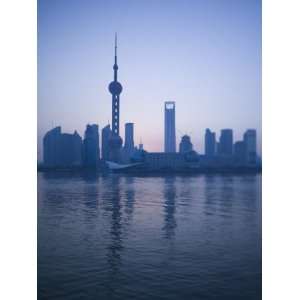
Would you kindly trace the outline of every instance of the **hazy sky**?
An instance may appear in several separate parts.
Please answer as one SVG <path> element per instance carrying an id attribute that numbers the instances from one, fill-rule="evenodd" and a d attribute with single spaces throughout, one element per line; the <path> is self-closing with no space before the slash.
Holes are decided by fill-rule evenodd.
<path id="1" fill-rule="evenodd" d="M 161 0 L 157 1 L 137 0 L 102 1 L 80 0 L 38 0 L 38 130 L 39 144 L 45 132 L 54 126 L 61 125 L 64 132 L 72 132 L 76 129 L 82 136 L 87 123 L 98 123 L 101 130 L 111 119 L 111 96 L 106 86 L 113 80 L 114 33 L 118 31 L 118 59 L 119 71 L 118 78 L 123 86 L 120 102 L 120 129 L 122 138 L 124 131 L 124 122 L 135 122 L 135 142 L 139 143 L 141 139 L 147 151 L 163 151 L 164 115 L 164 101 L 176 101 L 176 110 L 177 146 L 183 133 L 190 134 L 196 151 L 204 152 L 204 132 L 207 127 L 217 132 L 217 138 L 221 128 L 233 128 L 235 141 L 239 139 L 247 128 L 256 128 L 258 132 L 258 151 L 261 146 L 261 0 L 255 0 Z"/>

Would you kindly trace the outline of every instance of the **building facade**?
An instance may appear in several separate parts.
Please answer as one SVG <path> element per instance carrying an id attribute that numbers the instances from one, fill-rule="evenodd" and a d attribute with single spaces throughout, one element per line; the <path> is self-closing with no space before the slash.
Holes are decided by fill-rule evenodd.
<path id="1" fill-rule="evenodd" d="M 180 153 L 171 153 L 151 152 L 147 152 L 145 155 L 145 164 L 148 169 L 153 170 L 168 169 L 173 170 L 180 169 L 186 166 L 186 163 L 184 154 Z"/>
<path id="2" fill-rule="evenodd" d="M 206 129 L 205 136 L 205 155 L 210 157 L 215 155 L 217 150 L 216 147 L 216 136 L 214 131 L 213 133 L 210 129 Z"/>
<path id="3" fill-rule="evenodd" d="M 189 136 L 188 135 L 184 135 L 184 137 L 183 135 L 180 143 L 179 146 L 179 152 L 182 153 L 187 153 L 193 151 L 193 143 L 192 145 L 191 140 Z"/>
<path id="4" fill-rule="evenodd" d="M 109 160 L 109 141 L 111 133 L 111 130 L 110 125 L 108 125 L 104 127 L 101 132 L 101 159 L 106 161 Z"/>
<path id="5" fill-rule="evenodd" d="M 256 143 L 256 130 L 254 129 L 248 129 L 244 134 L 243 138 L 245 146 L 246 158 L 246 163 L 249 164 L 256 164 L 257 160 Z"/>
<path id="6" fill-rule="evenodd" d="M 165 110 L 164 113 L 165 117 L 164 138 L 164 152 L 167 153 L 172 153 L 176 152 L 176 143 L 175 122 L 175 102 L 167 101 L 169 102 L 165 102 L 165 107 L 164 105 Z"/>
<path id="7" fill-rule="evenodd" d="M 125 126 L 125 139 L 124 150 L 125 154 L 129 156 L 133 154 L 134 150 L 134 124 L 132 123 L 126 123 Z"/>
<path id="8" fill-rule="evenodd" d="M 46 133 L 43 139 L 43 161 L 46 166 L 50 166 L 50 167 L 59 165 L 61 161 L 60 158 L 60 146 L 61 127 L 56 127 Z"/>
<path id="9" fill-rule="evenodd" d="M 244 165 L 246 161 L 246 152 L 245 145 L 244 141 L 236 141 L 234 145 L 234 159 L 236 164 L 240 165 Z"/>
<path id="10" fill-rule="evenodd" d="M 83 151 L 84 165 L 87 167 L 96 167 L 98 164 L 100 158 L 99 156 L 100 152 L 99 145 L 99 138 L 98 125 L 95 124 L 91 125 L 88 124 L 86 128 L 85 133 L 83 144 Z"/>
<path id="11" fill-rule="evenodd" d="M 231 129 L 222 129 L 219 143 L 219 147 L 218 151 L 220 155 L 229 156 L 231 156 L 233 153 L 233 130 Z"/>
<path id="12" fill-rule="evenodd" d="M 78 166 L 82 164 L 82 139 L 79 134 L 75 130 L 74 134 L 62 133 L 61 131 L 61 127 L 56 127 L 45 134 L 43 141 L 43 150 L 44 162 L 45 166 L 52 167 L 65 167 Z"/>

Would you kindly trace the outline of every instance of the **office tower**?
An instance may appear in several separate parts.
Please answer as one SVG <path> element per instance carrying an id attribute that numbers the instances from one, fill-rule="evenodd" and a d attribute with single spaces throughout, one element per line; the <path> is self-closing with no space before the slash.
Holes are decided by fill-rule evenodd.
<path id="1" fill-rule="evenodd" d="M 61 127 L 56 127 L 45 134 L 43 141 L 44 161 L 44 165 L 51 167 L 66 167 L 78 165 L 81 165 L 82 161 L 82 140 L 78 133 L 75 130 L 74 134 L 61 133 Z"/>
<path id="2" fill-rule="evenodd" d="M 101 137 L 101 158 L 106 161 L 109 160 L 109 140 L 111 133 L 110 125 L 106 125 L 102 130 Z"/>
<path id="3" fill-rule="evenodd" d="M 122 85 L 118 82 L 117 77 L 118 73 L 117 56 L 117 34 L 115 37 L 115 49 L 114 64 L 113 68 L 114 72 L 114 80 L 109 85 L 109 91 L 112 95 L 112 133 L 109 140 L 109 154 L 110 160 L 116 162 L 120 162 L 121 158 L 121 153 L 120 151 L 123 143 L 122 139 L 119 135 L 119 121 L 120 113 L 119 115 L 120 105 L 120 95 L 122 91 Z"/>
<path id="4" fill-rule="evenodd" d="M 61 133 L 61 126 L 54 128 L 46 133 L 43 139 L 43 161 L 45 165 L 50 166 L 55 166 L 59 165 L 60 161 L 60 149 L 59 144 Z"/>
<path id="5" fill-rule="evenodd" d="M 179 152 L 182 153 L 187 153 L 192 151 L 193 149 L 193 143 L 192 145 L 191 140 L 189 136 L 187 135 L 183 135 L 179 147 Z"/>
<path id="6" fill-rule="evenodd" d="M 134 148 L 134 124 L 132 123 L 126 123 L 125 126 L 125 138 L 124 151 L 127 156 L 129 156 L 133 154 Z"/>
<path id="7" fill-rule="evenodd" d="M 99 146 L 99 140 L 98 125 L 95 124 L 91 125 L 88 124 L 85 131 L 85 135 L 83 143 L 84 165 L 90 167 L 96 167 L 99 161 L 99 151 L 100 153 Z"/>
<path id="8" fill-rule="evenodd" d="M 243 138 L 245 145 L 246 158 L 246 162 L 249 164 L 255 164 L 257 159 L 256 146 L 256 130 L 254 129 L 248 129 L 244 134 Z"/>
<path id="9" fill-rule="evenodd" d="M 82 161 L 82 140 L 78 133 L 75 130 L 74 134 L 63 133 L 60 138 L 61 160 L 61 165 L 68 166 L 81 165 Z"/>
<path id="10" fill-rule="evenodd" d="M 175 125 L 175 102 L 172 102 L 168 101 L 166 102 L 165 103 L 165 132 L 164 149 L 166 153 L 175 152 L 176 152 L 176 144 Z"/>
<path id="11" fill-rule="evenodd" d="M 245 143 L 242 141 L 236 141 L 234 145 L 234 159 L 237 164 L 241 165 L 245 164 L 246 158 Z"/>
<path id="12" fill-rule="evenodd" d="M 208 156 L 214 156 L 216 153 L 216 137 L 215 132 L 211 132 L 210 129 L 206 129 L 205 136 L 205 155 Z"/>
<path id="13" fill-rule="evenodd" d="M 219 148 L 219 154 L 222 155 L 229 156 L 233 154 L 233 133 L 232 129 L 222 129 L 221 132 Z"/>

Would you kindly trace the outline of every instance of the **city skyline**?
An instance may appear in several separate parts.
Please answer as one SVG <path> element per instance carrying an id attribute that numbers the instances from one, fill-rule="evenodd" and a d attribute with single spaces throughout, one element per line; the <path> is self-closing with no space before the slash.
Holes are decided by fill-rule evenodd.
<path id="1" fill-rule="evenodd" d="M 237 56 L 221 61 L 229 49 L 222 43 L 225 54 L 214 46 L 215 52 L 207 52 L 213 48 L 208 47 L 208 33 L 202 38 L 186 35 L 186 44 L 173 48 L 175 34 L 183 28 L 175 27 L 172 34 L 166 35 L 169 39 L 166 43 L 158 44 L 159 48 L 155 53 L 156 64 L 152 68 L 149 62 L 153 62 L 153 55 L 148 56 L 153 47 L 149 43 L 153 35 L 144 34 L 141 43 L 141 35 L 136 33 L 136 29 L 130 28 L 133 32 L 118 28 L 119 36 L 119 49 L 120 79 L 123 84 L 124 90 L 122 94 L 120 124 L 120 134 L 124 139 L 124 123 L 135 122 L 135 142 L 142 138 L 145 148 L 151 151 L 163 151 L 164 127 L 162 104 L 169 99 L 176 102 L 177 109 L 176 118 L 176 145 L 180 144 L 178 139 L 185 134 L 190 135 L 196 151 L 204 153 L 204 133 L 206 128 L 210 128 L 217 133 L 218 140 L 221 128 L 234 128 L 234 140 L 240 140 L 247 129 L 254 127 L 257 131 L 258 153 L 261 154 L 261 130 L 260 53 L 260 15 L 253 21 L 257 26 L 256 31 L 250 32 L 252 49 L 247 51 L 243 48 L 247 45 L 239 44 L 241 51 L 236 50 L 240 55 L 247 54 L 256 64 L 252 65 L 252 72 L 249 76 L 250 61 L 244 60 Z M 38 135 L 40 139 L 52 126 L 61 125 L 65 132 L 72 132 L 76 129 L 82 137 L 86 123 L 97 123 L 101 129 L 111 122 L 111 97 L 107 91 L 107 85 L 111 80 L 113 34 L 110 29 L 97 35 L 93 35 L 95 28 L 90 25 L 95 20 L 97 13 L 92 13 L 91 9 L 102 5 L 93 3 L 84 11 L 82 20 L 86 20 L 88 25 L 82 29 L 78 29 L 78 10 L 80 6 L 75 0 L 74 9 L 67 13 L 62 2 L 55 7 L 42 1 L 39 5 L 39 50 L 38 69 L 39 73 L 38 86 Z M 55 31 L 56 25 L 46 30 L 45 25 L 57 20 L 60 25 L 68 20 L 77 26 L 71 28 L 62 26 L 62 30 L 68 28 L 80 40 L 88 33 L 86 45 L 75 45 L 75 40 L 70 45 L 50 42 L 61 42 L 64 30 L 59 33 Z M 204 60 L 216 58 L 224 77 L 214 77 L 216 70 L 210 70 Z M 234 21 L 241 21 L 241 10 L 245 13 L 245 9 L 255 10 L 260 9 L 260 5 L 239 6 L 237 1 L 233 1 L 238 12 L 237 20 L 232 16 Z M 224 8 L 222 22 L 228 23 L 228 9 Z M 244 39 L 235 32 L 231 37 L 236 42 L 240 42 Z M 181 8 L 181 3 L 174 1 L 172 6 L 175 10 Z M 212 6 L 206 5 L 209 12 L 216 8 L 216 2 Z M 166 53 L 171 47 L 173 56 L 167 58 Z M 212 31 L 208 27 L 215 37 L 221 28 Z M 112 27 L 119 27 L 119 17 Z M 220 90 L 218 100 L 213 90 Z M 75 46 L 74 51 L 66 52 L 71 46 Z M 198 49 L 201 45 L 205 48 L 204 53 Z M 200 1 L 196 6 L 200 8 L 204 4 Z M 132 37 L 137 39 L 137 43 L 132 43 Z M 49 18 L 44 15 L 47 7 Z M 228 93 L 236 85 L 236 91 Z M 101 47 L 96 40 L 104 42 Z M 90 50 L 92 59 L 87 59 Z M 76 56 L 82 57 L 79 64 Z M 106 8 L 110 11 L 110 4 L 106 4 Z M 231 70 L 238 67 L 240 72 Z M 141 8 L 137 2 L 135 9 Z M 228 72 L 234 76 L 227 78 Z M 186 68 L 179 71 L 180 65 Z M 75 72 L 79 66 L 84 68 Z M 67 61 L 60 61 L 64 56 Z M 156 4 L 152 4 L 150 8 L 154 8 Z M 91 47 L 93 41 L 96 48 Z M 171 17 L 171 23 L 176 20 Z M 215 68 L 217 64 L 209 65 Z M 229 100 L 229 94 L 234 100 Z M 187 42 L 194 42 L 190 46 Z M 153 75 L 160 75 L 157 79 Z M 95 52 L 100 49 L 99 55 Z M 101 70 L 96 71 L 95 66 Z M 58 82 L 61 77 L 65 79 Z M 127 22 L 121 17 L 122 22 Z M 197 100 L 198 106 L 194 107 Z M 50 66 L 50 62 L 56 64 Z M 144 109 L 138 109 L 142 105 Z"/>

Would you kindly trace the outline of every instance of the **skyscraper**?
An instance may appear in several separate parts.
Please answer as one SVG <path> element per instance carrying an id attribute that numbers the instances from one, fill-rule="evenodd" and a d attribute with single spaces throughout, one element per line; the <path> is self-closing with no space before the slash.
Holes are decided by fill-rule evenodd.
<path id="1" fill-rule="evenodd" d="M 205 155 L 208 156 L 214 156 L 216 153 L 216 139 L 215 132 L 211 132 L 210 129 L 206 129 L 205 136 Z"/>
<path id="2" fill-rule="evenodd" d="M 125 126 L 125 138 L 124 151 L 127 156 L 133 155 L 132 154 L 134 150 L 134 124 L 132 123 L 126 123 Z"/>
<path id="3" fill-rule="evenodd" d="M 84 165 L 90 167 L 96 167 L 99 161 L 99 151 L 100 153 L 99 144 L 99 138 L 98 125 L 95 124 L 91 125 L 88 124 L 85 131 L 85 135 L 83 143 L 84 149 L 83 153 L 84 159 Z"/>
<path id="4" fill-rule="evenodd" d="M 112 95 L 112 133 L 109 140 L 109 152 L 110 160 L 115 162 L 119 162 L 121 158 L 120 155 L 120 151 L 123 143 L 122 139 L 119 135 L 119 121 L 120 113 L 119 115 L 120 103 L 120 95 L 122 91 L 122 85 L 118 82 L 117 77 L 118 72 L 117 57 L 117 34 L 115 37 L 115 49 L 114 64 L 113 68 L 114 72 L 114 80 L 109 85 L 109 91 Z"/>
<path id="5" fill-rule="evenodd" d="M 50 166 L 56 166 L 60 164 L 60 147 L 59 147 L 61 132 L 61 127 L 60 126 L 54 128 L 46 133 L 43 139 L 43 161 L 45 165 Z"/>
<path id="6" fill-rule="evenodd" d="M 245 145 L 246 158 L 246 162 L 249 164 L 255 164 L 257 159 L 256 146 L 256 130 L 254 129 L 248 129 L 244 134 L 243 138 Z"/>
<path id="7" fill-rule="evenodd" d="M 175 125 L 175 102 L 174 102 L 169 101 L 165 102 L 165 129 L 164 149 L 166 153 L 169 152 L 176 152 L 176 144 Z"/>
<path id="8" fill-rule="evenodd" d="M 236 141 L 234 145 L 234 156 L 235 162 L 239 165 L 244 165 L 246 160 L 246 156 L 245 145 L 244 141 Z"/>
<path id="9" fill-rule="evenodd" d="M 51 167 L 68 167 L 77 165 L 81 165 L 82 161 L 82 140 L 78 133 L 75 130 L 74 134 L 61 133 L 61 127 L 56 127 L 46 133 L 43 140 L 44 162 L 45 165 Z"/>
<path id="10" fill-rule="evenodd" d="M 220 140 L 219 145 L 219 153 L 220 155 L 231 156 L 233 153 L 233 133 L 232 129 L 222 129 L 221 132 Z"/>
<path id="11" fill-rule="evenodd" d="M 180 143 L 179 146 L 179 152 L 182 153 L 187 153 L 192 151 L 193 149 L 193 143 L 192 145 L 191 140 L 189 136 L 188 135 L 184 135 L 184 137 L 183 135 Z"/>
<path id="12" fill-rule="evenodd" d="M 109 160 L 109 140 L 111 133 L 110 125 L 106 125 L 102 130 L 101 135 L 101 158 L 106 161 Z"/>

